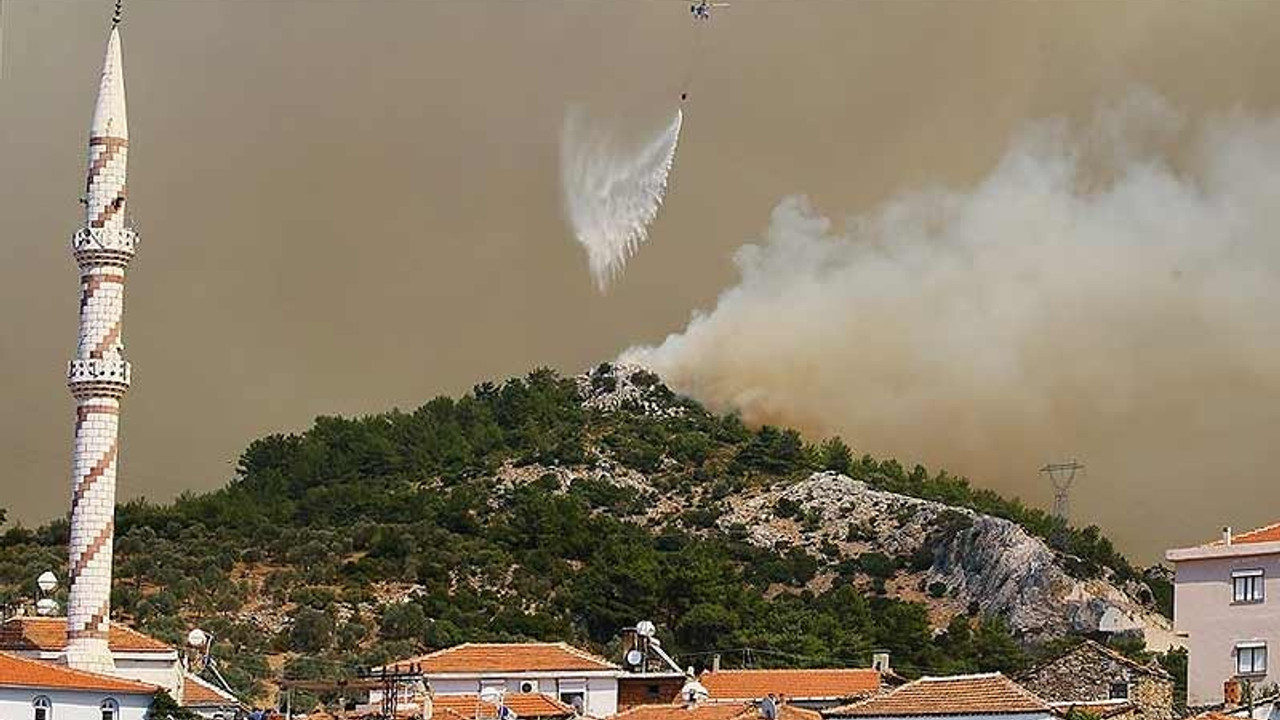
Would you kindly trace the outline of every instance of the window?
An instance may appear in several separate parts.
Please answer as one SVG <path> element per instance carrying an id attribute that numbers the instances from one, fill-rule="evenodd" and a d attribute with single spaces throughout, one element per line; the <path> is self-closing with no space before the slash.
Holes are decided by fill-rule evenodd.
<path id="1" fill-rule="evenodd" d="M 33 716 L 34 720 L 52 720 L 52 705 L 50 699 L 46 696 L 38 696 L 32 701 L 33 711 Z"/>
<path id="2" fill-rule="evenodd" d="M 1128 699 L 1129 695 L 1129 683 L 1121 681 L 1123 682 L 1114 682 L 1110 683 L 1109 692 L 1109 699 Z"/>
<path id="3" fill-rule="evenodd" d="M 117 701 L 112 698 L 105 698 L 100 705 L 101 720 L 117 720 L 119 712 L 119 706 Z"/>
<path id="4" fill-rule="evenodd" d="M 1237 570 L 1232 572 L 1233 596 L 1233 603 L 1255 603 L 1263 601 L 1264 583 L 1264 573 L 1260 568 L 1251 570 Z"/>
<path id="5" fill-rule="evenodd" d="M 1266 664 L 1267 660 L 1266 644 L 1261 642 L 1237 643 L 1236 650 L 1236 675 L 1265 675 L 1267 671 Z"/>

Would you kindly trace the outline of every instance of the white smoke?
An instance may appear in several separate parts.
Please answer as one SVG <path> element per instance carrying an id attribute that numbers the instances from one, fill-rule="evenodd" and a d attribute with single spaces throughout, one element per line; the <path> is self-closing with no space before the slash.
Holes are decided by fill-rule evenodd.
<path id="1" fill-rule="evenodd" d="M 1242 492 L 1264 476 L 1280 412 L 1276 411 L 1280 373 L 1280 121 L 1232 116 L 1190 127 L 1157 98 L 1141 93 L 1119 111 L 1105 112 L 1083 133 L 1054 122 L 1037 125 L 1016 141 L 988 177 L 967 191 L 936 189 L 907 195 L 838 226 L 799 197 L 778 204 L 765 236 L 736 252 L 741 281 L 721 294 L 715 307 L 657 346 L 632 348 L 622 358 L 653 367 L 670 385 L 720 410 L 737 409 L 750 421 L 788 423 L 817 435 L 840 432 L 860 450 L 948 467 L 1021 492 L 1040 463 L 1077 452 L 1109 486 L 1079 508 L 1092 520 L 1102 520 L 1123 538 L 1143 536 L 1131 526 L 1186 512 L 1240 513 L 1226 486 Z M 1209 501 L 1202 490 L 1211 477 L 1223 490 Z"/>
<path id="2" fill-rule="evenodd" d="M 561 144 L 562 186 L 566 213 L 576 238 L 586 250 L 592 275 L 599 290 L 603 292 L 647 238 L 649 226 L 656 217 L 663 201 L 674 160 L 683 118 L 679 108 L 666 128 L 642 147 L 632 149 L 621 147 L 605 129 L 591 126 L 581 109 L 572 109 L 566 115 Z"/>

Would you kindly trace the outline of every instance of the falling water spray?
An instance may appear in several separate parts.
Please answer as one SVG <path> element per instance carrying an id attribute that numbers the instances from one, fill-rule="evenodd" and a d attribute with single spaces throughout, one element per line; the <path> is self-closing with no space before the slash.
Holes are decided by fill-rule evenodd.
<path id="1" fill-rule="evenodd" d="M 627 148 L 619 145 L 607 130 L 591 124 L 581 109 L 574 108 L 566 116 L 561 145 L 562 184 L 566 215 L 577 241 L 586 249 L 591 272 L 598 290 L 603 293 L 647 238 L 649 227 L 656 217 L 663 203 L 683 121 L 683 111 L 678 109 L 666 127 L 656 136 L 638 148 Z"/>

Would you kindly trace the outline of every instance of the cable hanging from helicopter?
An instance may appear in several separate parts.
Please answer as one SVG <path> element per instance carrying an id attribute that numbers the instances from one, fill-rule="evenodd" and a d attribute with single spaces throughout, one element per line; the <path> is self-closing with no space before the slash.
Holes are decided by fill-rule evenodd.
<path id="1" fill-rule="evenodd" d="M 688 99 L 689 91 L 700 54 L 702 35 L 702 27 L 712 19 L 713 10 L 730 7 L 728 2 L 711 2 L 711 0 L 701 0 L 690 5 L 690 11 L 695 24 L 693 41 L 684 80 L 681 87 L 680 99 L 682 104 Z"/>

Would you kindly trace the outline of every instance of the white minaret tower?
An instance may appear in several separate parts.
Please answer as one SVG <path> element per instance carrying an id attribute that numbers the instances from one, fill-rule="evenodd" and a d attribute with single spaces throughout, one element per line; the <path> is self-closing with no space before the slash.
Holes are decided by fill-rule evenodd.
<path id="1" fill-rule="evenodd" d="M 108 643 L 120 400 L 130 385 L 130 365 L 125 359 L 121 333 L 126 269 L 134 256 L 137 236 L 125 221 L 128 134 L 119 31 L 120 5 L 117 1 L 89 138 L 85 225 L 72 238 L 72 250 L 80 271 L 79 333 L 76 353 L 68 368 L 68 385 L 76 401 L 70 538 L 67 664 L 74 668 L 100 672 L 115 670 Z"/>

